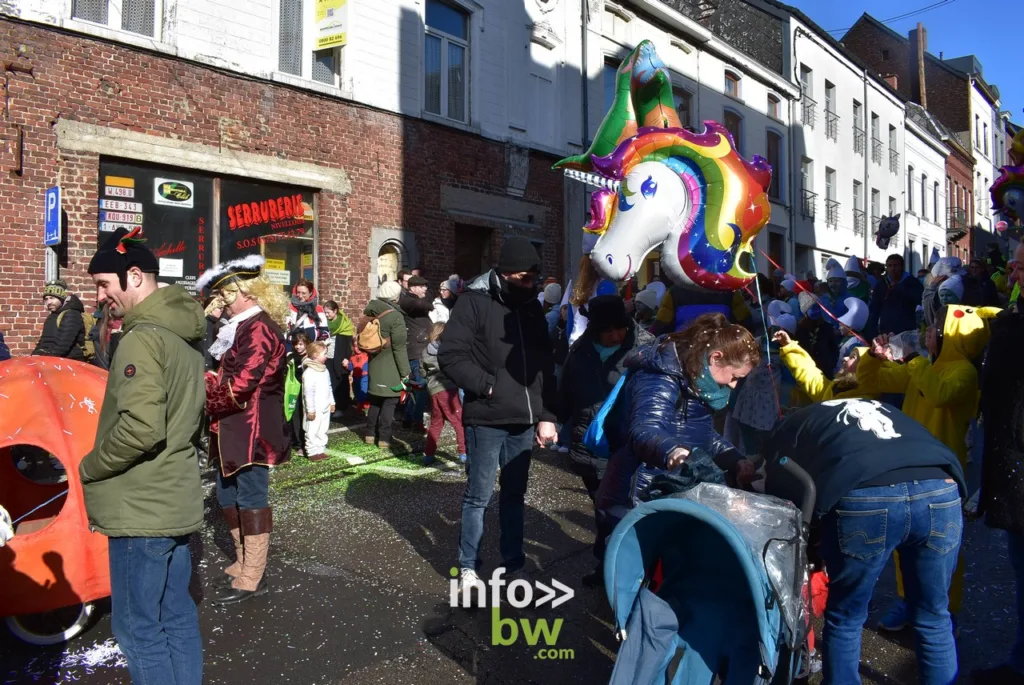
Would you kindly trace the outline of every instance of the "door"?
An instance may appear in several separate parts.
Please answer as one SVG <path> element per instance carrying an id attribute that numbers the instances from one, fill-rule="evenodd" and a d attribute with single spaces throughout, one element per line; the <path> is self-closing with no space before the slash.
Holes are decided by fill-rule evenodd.
<path id="1" fill-rule="evenodd" d="M 491 268 L 491 245 L 492 229 L 468 225 L 455 225 L 455 256 L 454 261 L 455 271 L 463 279 L 467 281 Z"/>

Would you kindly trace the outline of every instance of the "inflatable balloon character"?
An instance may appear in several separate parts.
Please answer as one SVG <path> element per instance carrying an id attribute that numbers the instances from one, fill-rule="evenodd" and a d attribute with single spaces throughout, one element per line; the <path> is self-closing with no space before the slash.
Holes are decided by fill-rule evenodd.
<path id="1" fill-rule="evenodd" d="M 992 185 L 990 191 L 994 210 L 1016 220 L 1024 220 L 1024 165 L 1012 167 L 1008 166 L 1000 168 L 1000 175 Z"/>
<path id="2" fill-rule="evenodd" d="M 882 250 L 888 249 L 892 238 L 897 234 L 900 228 L 900 220 L 901 212 L 889 217 L 882 217 L 879 222 L 879 226 L 876 235 L 876 245 Z"/>
<path id="3" fill-rule="evenodd" d="M 766 193 L 771 180 L 771 168 L 763 158 L 755 155 L 751 163 L 739 157 L 730 133 L 718 122 L 705 122 L 705 131 L 699 134 L 682 129 L 676 116 L 668 73 L 648 40 L 634 50 L 619 69 L 616 99 L 588 153 L 560 161 L 555 168 L 566 168 L 565 175 L 599 188 L 591 197 L 591 220 L 584 230 L 600 236 L 590 255 L 592 265 L 602 278 L 621 282 L 633 277 L 651 250 L 660 249 L 663 270 L 675 282 L 695 289 L 736 290 L 753 281 L 752 263 L 742 263 L 743 254 L 752 255 L 752 241 L 769 219 L 770 207 Z"/>

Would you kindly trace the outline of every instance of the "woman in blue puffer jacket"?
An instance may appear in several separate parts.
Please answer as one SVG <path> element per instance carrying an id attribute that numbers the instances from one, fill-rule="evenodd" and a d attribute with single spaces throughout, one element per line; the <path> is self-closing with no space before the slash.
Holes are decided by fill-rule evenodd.
<path id="1" fill-rule="evenodd" d="M 732 389 L 760 362 L 760 353 L 752 335 L 742 326 L 730 323 L 721 313 L 701 315 L 682 331 L 662 337 L 654 345 L 637 350 L 625 361 L 631 377 L 623 389 L 623 417 L 628 423 L 625 445 L 617 449 L 610 460 L 597 497 L 597 508 L 607 514 L 612 523 L 636 503 L 637 497 L 657 474 L 678 470 L 695 449 L 694 460 L 710 458 L 732 484 L 746 486 L 754 476 L 754 466 L 714 429 L 714 414 L 727 406 Z M 704 470 L 715 468 L 707 464 Z"/>

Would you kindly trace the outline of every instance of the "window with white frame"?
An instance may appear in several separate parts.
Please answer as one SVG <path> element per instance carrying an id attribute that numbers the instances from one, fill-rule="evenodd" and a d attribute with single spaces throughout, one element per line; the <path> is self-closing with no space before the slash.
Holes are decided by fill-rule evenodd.
<path id="1" fill-rule="evenodd" d="M 692 94 L 688 91 L 678 87 L 673 89 L 676 105 L 676 110 L 682 127 L 693 127 L 692 104 Z"/>
<path id="2" fill-rule="evenodd" d="M 781 180 L 785 174 L 782 164 L 782 136 L 778 133 L 769 129 L 766 133 L 766 158 L 772 169 L 772 173 L 771 182 L 768 191 L 769 197 L 777 200 L 781 200 Z"/>
<path id="3" fill-rule="evenodd" d="M 987 156 L 989 155 L 989 132 L 987 123 L 983 123 L 983 135 L 982 139 L 983 143 L 983 154 Z"/>
<path id="4" fill-rule="evenodd" d="M 909 165 L 908 166 L 907 187 L 906 198 L 907 196 L 906 205 L 906 209 L 908 213 L 914 213 L 914 204 L 913 199 L 914 195 L 913 191 L 914 181 L 914 167 Z"/>
<path id="5" fill-rule="evenodd" d="M 781 103 L 780 98 L 772 94 L 768 94 L 767 99 L 767 112 L 770 117 L 777 119 L 781 119 Z"/>
<path id="6" fill-rule="evenodd" d="M 926 174 L 922 174 L 921 181 L 921 200 L 920 211 L 922 219 L 928 219 L 928 214 L 927 210 L 928 204 L 928 200 L 927 196 L 928 192 L 928 178 Z"/>
<path id="7" fill-rule="evenodd" d="M 888 205 L 889 209 L 888 216 L 891 217 L 896 215 L 897 211 L 897 202 L 895 197 L 889 196 L 888 199 Z"/>
<path id="8" fill-rule="evenodd" d="M 724 86 L 726 94 L 737 99 L 741 97 L 740 82 L 741 80 L 739 75 L 733 72 L 727 70 L 725 73 L 725 81 Z"/>
<path id="9" fill-rule="evenodd" d="M 72 18 L 96 23 L 115 29 L 159 39 L 160 20 L 162 12 L 162 0 L 72 0 Z"/>
<path id="10" fill-rule="evenodd" d="M 426 0 L 426 31 L 424 47 L 424 111 L 460 122 L 468 122 L 467 102 L 468 98 L 469 14 L 462 9 L 438 0 Z"/>
<path id="11" fill-rule="evenodd" d="M 940 223 L 939 198 L 939 184 L 936 180 L 933 185 L 932 201 L 933 207 L 933 218 L 936 223 Z"/>
<path id="12" fill-rule="evenodd" d="M 316 49 L 317 31 L 304 31 L 304 26 L 315 26 L 315 3 L 302 0 L 279 0 L 278 65 L 278 71 L 336 87 L 341 87 L 341 80 L 344 46 L 338 46 Z"/>
<path id="13" fill-rule="evenodd" d="M 603 111 L 609 111 L 614 101 L 616 92 L 619 63 L 609 60 L 605 62 L 603 73 Z"/>

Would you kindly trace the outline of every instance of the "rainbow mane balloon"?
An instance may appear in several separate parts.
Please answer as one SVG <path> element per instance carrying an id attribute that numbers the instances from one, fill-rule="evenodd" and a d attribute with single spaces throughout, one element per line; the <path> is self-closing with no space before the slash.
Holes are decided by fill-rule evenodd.
<path id="1" fill-rule="evenodd" d="M 670 79 L 648 40 L 642 42 L 625 61 L 633 71 L 619 70 L 620 82 L 615 104 L 602 124 L 589 155 L 572 156 L 558 163 L 567 176 L 599 188 L 591 198 L 591 221 L 583 230 L 600 236 L 591 253 L 591 262 L 602 277 L 619 282 L 631 278 L 652 250 L 660 249 L 663 268 L 672 281 L 698 289 L 735 290 L 747 285 L 755 275 L 740 257 L 753 254 L 753 240 L 770 218 L 770 206 L 766 192 L 771 182 L 771 168 L 764 159 L 755 155 L 751 163 L 738 156 L 731 134 L 720 124 L 707 120 L 704 132 L 698 134 L 680 128 L 674 113 Z M 659 125 L 636 128 L 635 115 L 639 112 L 659 118 Z M 608 149 L 609 128 L 619 132 L 618 144 L 607 153 L 595 154 Z M 643 116 L 644 124 L 653 117 Z"/>
<path id="2" fill-rule="evenodd" d="M 993 184 L 990 189 L 994 210 L 1017 220 L 1024 220 L 1024 166 L 1005 166 L 1000 169 L 1000 175 Z"/>

